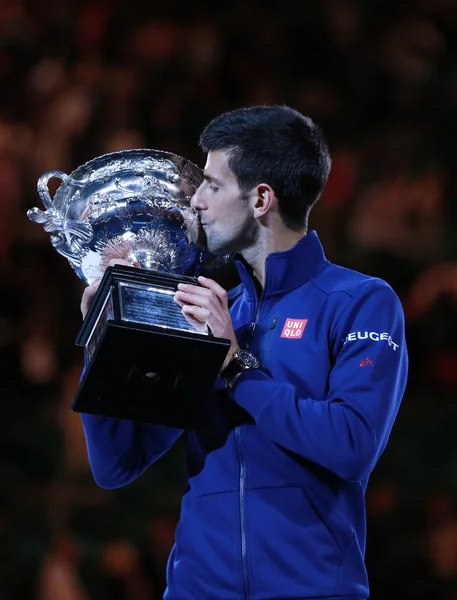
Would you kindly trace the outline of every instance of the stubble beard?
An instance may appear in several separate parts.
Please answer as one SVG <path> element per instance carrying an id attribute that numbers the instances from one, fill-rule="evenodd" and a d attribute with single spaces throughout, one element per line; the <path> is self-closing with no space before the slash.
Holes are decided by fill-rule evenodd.
<path id="1" fill-rule="evenodd" d="M 222 229 L 218 231 L 217 224 L 214 230 L 210 226 L 205 233 L 207 242 L 206 245 L 209 252 L 215 255 L 222 255 L 232 253 L 241 253 L 248 248 L 250 248 L 257 239 L 258 235 L 258 223 L 253 217 L 249 218 L 249 214 L 246 210 L 249 195 L 241 194 L 238 199 L 239 203 L 239 211 L 243 210 L 243 215 L 239 218 L 235 218 Z"/>
<path id="2" fill-rule="evenodd" d="M 229 227 L 224 231 L 207 231 L 207 248 L 212 254 L 221 255 L 231 253 L 241 254 L 250 248 L 255 247 L 258 237 L 257 224 L 255 220 L 252 221 L 246 221 L 242 224 L 234 227 Z M 237 231 L 234 235 L 234 230 Z"/>
<path id="3" fill-rule="evenodd" d="M 207 235 L 207 240 L 206 245 L 209 252 L 217 256 L 226 254 L 235 251 L 230 248 L 233 246 L 233 242 L 228 235 L 224 235 L 219 232 L 213 232 L 209 231 L 206 235 Z"/>

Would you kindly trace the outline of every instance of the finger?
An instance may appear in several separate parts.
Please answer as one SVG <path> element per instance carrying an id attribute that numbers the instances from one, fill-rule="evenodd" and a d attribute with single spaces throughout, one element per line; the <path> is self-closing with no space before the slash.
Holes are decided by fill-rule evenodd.
<path id="1" fill-rule="evenodd" d="M 211 279 L 203 278 L 198 278 L 209 284 L 205 285 L 196 286 L 192 284 L 186 284 L 182 283 L 178 284 L 178 290 L 194 294 L 203 298 L 209 298 L 213 297 L 216 298 L 218 304 L 222 304 L 226 309 L 227 305 L 227 293 L 221 286 Z"/>
<path id="2" fill-rule="evenodd" d="M 186 305 L 190 305 L 190 304 L 184 301 L 177 298 L 176 296 L 177 295 L 173 296 L 173 301 L 181 307 L 181 308 Z"/>
<path id="3" fill-rule="evenodd" d="M 101 279 L 100 279 L 93 282 L 88 286 L 86 287 L 84 291 L 86 292 L 93 289 L 97 289 L 99 286 L 101 282 Z"/>
<path id="4" fill-rule="evenodd" d="M 211 279 L 201 276 L 199 276 L 198 279 L 199 283 L 205 288 L 212 290 L 223 304 L 227 306 L 228 302 L 226 290 L 219 284 L 215 281 Z"/>
<path id="5" fill-rule="evenodd" d="M 207 330 L 207 324 L 203 321 L 201 321 L 193 316 L 190 312 L 183 309 L 182 312 L 183 315 L 189 324 L 191 324 L 197 331 L 202 332 L 206 332 Z"/>
<path id="6" fill-rule="evenodd" d="M 203 294 L 189 292 L 177 291 L 175 294 L 176 299 L 184 304 L 194 305 L 202 307 L 207 309 L 215 313 L 220 312 L 221 306 L 219 299 L 211 292 L 208 294 L 201 295 Z"/>
<path id="7" fill-rule="evenodd" d="M 183 315 L 188 323 L 193 326 L 196 330 L 200 332 L 204 332 L 207 331 L 207 327 L 206 323 L 199 320 L 195 318 L 191 315 L 184 312 L 183 311 Z"/>
<path id="8" fill-rule="evenodd" d="M 208 320 L 211 316 L 210 310 L 198 306 L 190 305 L 184 305 L 182 308 L 182 312 L 184 316 L 189 316 L 194 318 L 201 322 L 209 325 Z"/>
<path id="9" fill-rule="evenodd" d="M 195 304 L 201 305 L 202 302 L 206 303 L 209 299 L 209 295 L 202 295 L 195 292 L 189 291 L 179 290 L 175 292 L 174 297 L 182 301 L 186 301 L 190 303 Z"/>
<path id="10" fill-rule="evenodd" d="M 199 295 L 203 297 L 208 297 L 214 294 L 210 289 L 201 286 L 197 286 L 192 284 L 188 284 L 180 283 L 178 286 L 178 291 L 180 291 L 194 294 Z"/>
<path id="11" fill-rule="evenodd" d="M 85 288 L 83 292 L 83 299 L 89 298 L 90 297 L 94 295 L 98 288 L 101 282 L 101 280 L 97 280 Z"/>
<path id="12" fill-rule="evenodd" d="M 101 282 L 100 280 L 94 282 L 87 287 L 85 289 L 82 296 L 80 307 L 81 312 L 84 318 L 91 305 L 96 294 L 98 288 Z"/>
<path id="13" fill-rule="evenodd" d="M 181 307 L 185 306 L 184 305 L 184 303 L 177 298 L 175 294 L 173 297 L 173 301 Z"/>

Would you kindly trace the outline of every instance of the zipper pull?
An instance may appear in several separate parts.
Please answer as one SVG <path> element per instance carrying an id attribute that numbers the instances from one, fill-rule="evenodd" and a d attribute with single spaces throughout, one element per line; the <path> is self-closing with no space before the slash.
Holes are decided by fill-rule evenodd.
<path id="1" fill-rule="evenodd" d="M 252 340 L 256 326 L 256 322 L 254 321 L 252 322 L 251 322 L 248 328 L 248 334 L 246 337 L 246 343 L 244 344 L 244 348 L 249 351 L 251 344 Z"/>

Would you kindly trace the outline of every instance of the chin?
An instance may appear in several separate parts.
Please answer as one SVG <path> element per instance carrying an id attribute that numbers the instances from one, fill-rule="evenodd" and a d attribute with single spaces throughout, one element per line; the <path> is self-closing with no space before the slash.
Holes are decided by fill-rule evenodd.
<path id="1" fill-rule="evenodd" d="M 244 245 L 239 238 L 229 239 L 222 239 L 221 237 L 208 235 L 207 231 L 207 236 L 206 245 L 209 252 L 214 255 L 219 256 L 227 254 L 238 253 L 243 249 Z"/>
<path id="2" fill-rule="evenodd" d="M 207 250 L 212 254 L 216 256 L 221 256 L 228 253 L 230 251 L 223 247 L 217 246 L 213 246 L 209 244 L 207 244 Z"/>

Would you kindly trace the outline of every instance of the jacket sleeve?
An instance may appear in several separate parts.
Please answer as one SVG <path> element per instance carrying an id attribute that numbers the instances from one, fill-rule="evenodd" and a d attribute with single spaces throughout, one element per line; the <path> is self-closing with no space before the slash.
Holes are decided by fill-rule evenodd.
<path id="1" fill-rule="evenodd" d="M 81 415 L 87 446 L 90 466 L 96 483 L 101 487 L 108 489 L 112 489 L 124 486 L 135 480 L 153 463 L 169 450 L 181 435 L 182 431 L 177 429 L 98 416 L 86 414 Z"/>
<path id="2" fill-rule="evenodd" d="M 102 488 L 113 489 L 127 485 L 139 477 L 152 464 L 170 449 L 181 435 L 182 430 L 155 425 L 111 418 L 82 413 L 81 418 L 87 446 L 89 462 L 95 482 Z M 84 368 L 80 379 L 82 379 L 87 363 L 87 357 L 84 356 Z"/>
<path id="3" fill-rule="evenodd" d="M 320 400 L 301 396 L 292 384 L 277 382 L 259 370 L 247 371 L 240 375 L 232 391 L 232 398 L 254 418 L 257 425 L 273 442 L 331 471 L 346 481 L 358 481 L 367 477 L 374 467 L 388 440 L 406 385 L 408 362 L 405 340 L 403 311 L 399 299 L 387 284 L 381 282 L 370 286 L 357 300 L 352 300 L 337 324 L 335 335 L 339 336 L 340 346 L 330 373 L 327 398 Z"/>

